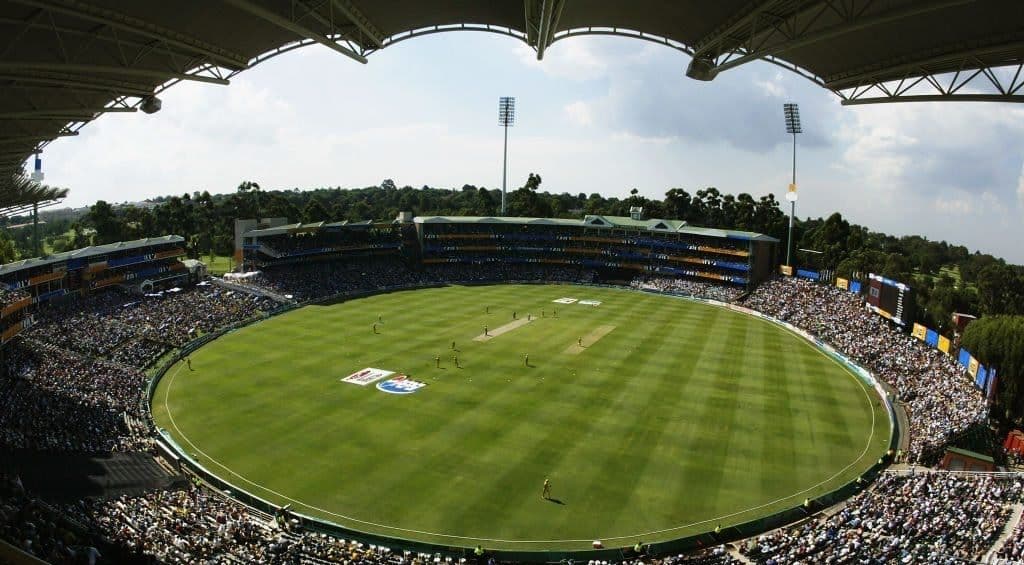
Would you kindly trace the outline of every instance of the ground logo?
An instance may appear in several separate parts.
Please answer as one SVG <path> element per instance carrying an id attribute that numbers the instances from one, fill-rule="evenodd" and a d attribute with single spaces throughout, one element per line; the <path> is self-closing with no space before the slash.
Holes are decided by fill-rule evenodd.
<path id="1" fill-rule="evenodd" d="M 376 387 L 380 391 L 391 394 L 411 394 L 428 385 L 427 384 L 410 378 L 405 375 L 399 375 L 396 377 L 376 384 Z"/>
<path id="2" fill-rule="evenodd" d="M 390 371 L 382 369 L 372 368 L 366 368 L 341 379 L 341 381 L 361 386 L 365 386 L 373 383 L 381 379 L 394 374 L 394 371 Z"/>

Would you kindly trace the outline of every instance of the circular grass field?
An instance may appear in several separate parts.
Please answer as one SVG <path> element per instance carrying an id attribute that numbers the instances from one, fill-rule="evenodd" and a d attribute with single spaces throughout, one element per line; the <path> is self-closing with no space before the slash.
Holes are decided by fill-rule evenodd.
<path id="1" fill-rule="evenodd" d="M 807 341 L 767 321 L 693 301 L 633 291 L 565 285 L 500 285 L 438 288 L 397 292 L 328 305 L 308 306 L 227 334 L 191 354 L 192 370 L 180 362 L 161 381 L 151 402 L 154 419 L 192 457 L 235 487 L 299 512 L 365 532 L 448 545 L 524 550 L 588 548 L 596 538 L 611 546 L 668 540 L 754 519 L 839 487 L 870 467 L 887 448 L 891 430 L 886 410 L 873 390 Z M 395 373 L 362 386 L 341 380 L 368 367 Z M 554 303 L 561 298 L 597 301 L 600 305 Z M 545 477 L 552 481 L 551 501 L 540 496 Z"/>

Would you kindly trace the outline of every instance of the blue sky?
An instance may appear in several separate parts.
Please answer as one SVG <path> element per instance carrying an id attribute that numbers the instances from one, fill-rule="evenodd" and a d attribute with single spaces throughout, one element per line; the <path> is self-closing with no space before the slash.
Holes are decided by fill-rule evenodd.
<path id="1" fill-rule="evenodd" d="M 229 192 L 245 179 L 257 181 L 266 189 L 372 185 L 390 177 L 400 186 L 501 186 L 501 130 L 497 124 L 497 97 L 517 96 L 517 121 L 510 133 L 509 186 L 519 187 L 531 171 L 543 175 L 543 191 L 624 195 L 634 186 L 647 196 L 660 198 L 669 187 L 697 190 L 712 185 L 727 193 L 782 194 L 790 178 L 791 145 L 782 122 L 782 103 L 799 102 L 805 131 L 798 139 L 799 216 L 823 216 L 835 211 L 872 229 L 950 241 L 1024 263 L 1024 226 L 1024 108 L 1006 104 L 959 103 L 900 104 L 842 107 L 834 96 L 803 78 L 763 62 L 727 71 L 708 84 L 684 77 L 688 56 L 667 47 L 620 37 L 575 37 L 554 43 L 540 63 L 523 43 L 509 37 L 465 31 L 403 41 L 373 55 L 364 66 L 317 45 L 275 58 L 235 77 L 229 87 L 182 84 L 162 93 L 163 110 L 156 114 L 111 114 L 87 126 L 79 137 L 57 140 L 43 154 L 47 183 L 72 189 L 67 202 L 77 207 L 101 199 L 117 202 L 202 190 Z"/>

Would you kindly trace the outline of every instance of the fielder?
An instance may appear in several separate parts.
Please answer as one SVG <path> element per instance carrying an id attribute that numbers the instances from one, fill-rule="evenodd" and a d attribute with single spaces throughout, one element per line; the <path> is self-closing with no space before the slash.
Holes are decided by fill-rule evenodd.
<path id="1" fill-rule="evenodd" d="M 551 486 L 550 479 L 546 478 L 543 484 L 541 497 L 546 500 L 550 500 L 551 490 Z"/>

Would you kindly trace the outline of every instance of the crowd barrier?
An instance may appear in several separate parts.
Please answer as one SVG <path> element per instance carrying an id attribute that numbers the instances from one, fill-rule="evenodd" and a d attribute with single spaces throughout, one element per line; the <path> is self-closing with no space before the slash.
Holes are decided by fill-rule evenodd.
<path id="1" fill-rule="evenodd" d="M 206 468 L 176 442 L 167 430 L 155 428 L 150 408 L 157 385 L 170 368 L 196 350 L 221 336 L 245 326 L 309 304 L 324 304 L 391 292 L 448 286 L 452 284 L 471 285 L 494 285 L 497 281 L 455 281 L 446 283 L 394 286 L 371 290 L 340 294 L 299 304 L 288 304 L 267 313 L 202 336 L 188 343 L 156 369 L 146 388 L 144 411 L 159 443 L 178 455 L 181 465 L 210 485 L 251 508 L 272 515 L 281 510 L 280 506 L 237 487 Z M 857 478 L 831 491 L 808 500 L 797 500 L 793 506 L 756 519 L 718 529 L 710 523 L 708 532 L 667 541 L 646 544 L 650 556 L 666 556 L 698 550 L 752 537 L 807 518 L 824 509 L 840 503 L 870 485 L 892 462 L 887 458 L 881 458 Z M 724 308 L 759 318 L 783 328 L 807 340 L 843 365 L 874 389 L 886 407 L 891 427 L 890 450 L 896 451 L 901 431 L 890 398 L 873 375 L 807 332 L 788 323 L 737 305 L 675 292 L 666 292 L 595 283 L 584 284 L 555 281 L 500 281 L 504 284 L 561 284 L 635 291 L 672 296 Z M 384 545 L 394 550 L 472 558 L 473 547 L 434 544 L 395 536 L 387 536 L 369 533 L 289 509 L 289 514 L 300 518 L 306 530 L 370 544 Z M 487 547 L 487 553 L 502 561 L 553 563 L 568 560 L 599 560 L 614 561 L 636 556 L 632 552 L 633 539 L 619 547 L 591 550 L 493 550 Z"/>

